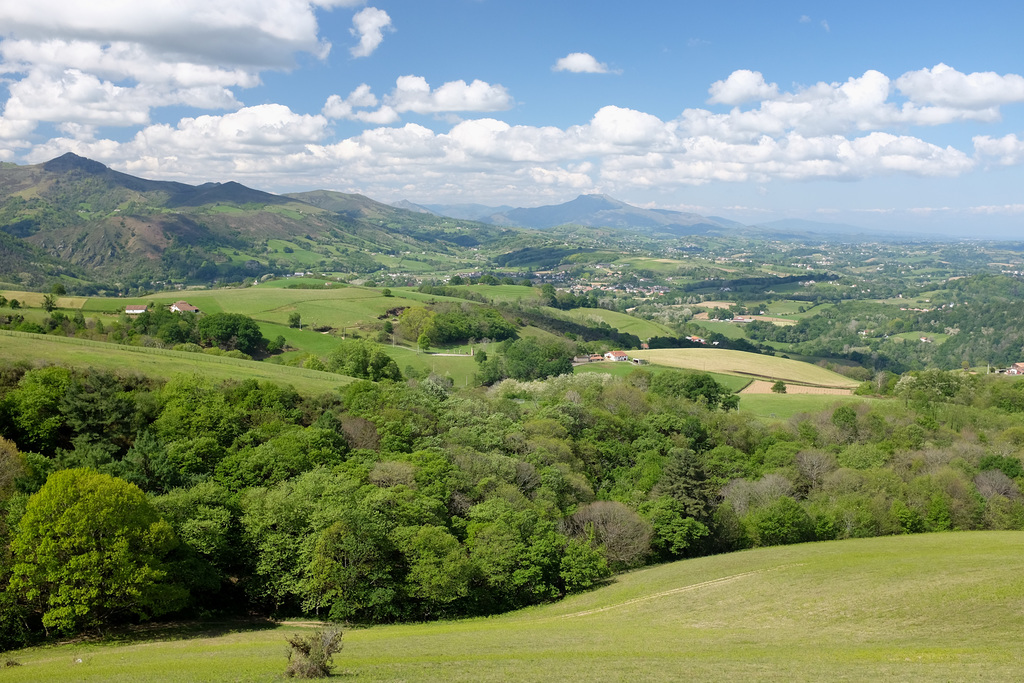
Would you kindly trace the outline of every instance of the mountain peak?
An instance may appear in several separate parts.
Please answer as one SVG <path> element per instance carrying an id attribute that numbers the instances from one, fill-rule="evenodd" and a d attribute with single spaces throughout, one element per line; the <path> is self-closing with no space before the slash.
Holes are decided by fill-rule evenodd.
<path id="1" fill-rule="evenodd" d="M 109 170 L 105 165 L 99 162 L 68 152 L 43 164 L 43 169 L 52 172 L 65 172 L 78 170 L 93 174 L 98 174 L 103 173 Z"/>

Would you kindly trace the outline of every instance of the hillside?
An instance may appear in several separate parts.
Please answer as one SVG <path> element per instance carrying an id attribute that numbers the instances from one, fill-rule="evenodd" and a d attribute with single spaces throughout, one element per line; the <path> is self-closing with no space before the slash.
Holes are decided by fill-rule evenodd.
<path id="1" fill-rule="evenodd" d="M 484 681 L 596 680 L 708 680 L 815 681 L 825 680 L 1006 681 L 1019 677 L 1020 653 L 1011 646 L 1024 626 L 1024 534 L 1017 532 L 971 532 L 892 537 L 771 548 L 673 563 L 620 575 L 611 585 L 555 603 L 492 618 L 346 630 L 343 650 L 335 659 L 338 675 L 361 680 Z M 306 629 L 301 625 L 257 623 L 137 633 L 108 644 L 81 642 L 9 653 L 5 656 L 22 664 L 5 670 L 5 680 L 160 681 L 278 680 L 285 666 L 284 637 Z"/>
<path id="2" fill-rule="evenodd" d="M 381 254 L 415 253 L 420 260 L 447 263 L 460 250 L 508 241 L 515 244 L 520 232 L 506 228 L 459 224 L 449 219 L 387 206 L 364 197 L 323 191 L 287 196 L 274 195 L 231 182 L 195 185 L 138 178 L 70 153 L 47 162 L 30 166 L 0 165 L 0 232 L 6 233 L 0 245 L 0 263 L 8 273 L 23 274 L 17 283 L 32 287 L 61 274 L 94 281 L 186 281 L 239 280 L 271 272 L 284 273 L 313 266 L 325 271 L 368 274 L 391 265 Z M 55 266 L 63 262 L 65 273 Z"/>

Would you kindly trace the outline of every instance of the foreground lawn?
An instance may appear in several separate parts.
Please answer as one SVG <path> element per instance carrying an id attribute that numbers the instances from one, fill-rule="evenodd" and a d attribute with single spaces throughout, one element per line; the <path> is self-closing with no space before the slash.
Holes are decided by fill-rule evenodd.
<path id="1" fill-rule="evenodd" d="M 703 680 L 810 681 L 836 680 L 991 681 L 1019 680 L 1024 659 L 1017 645 L 1024 623 L 1024 532 L 967 532 L 866 539 L 762 549 L 669 564 L 621 575 L 611 585 L 564 601 L 493 618 L 346 630 L 343 650 L 336 658 L 338 679 L 444 681 L 699 681 Z M 153 633 L 119 644 L 72 643 L 7 653 L 3 657 L 22 664 L 4 669 L 3 681 L 283 681 L 286 636 L 301 626 L 249 627 L 244 630 L 191 634 L 170 633 L 176 640 L 159 641 Z"/>

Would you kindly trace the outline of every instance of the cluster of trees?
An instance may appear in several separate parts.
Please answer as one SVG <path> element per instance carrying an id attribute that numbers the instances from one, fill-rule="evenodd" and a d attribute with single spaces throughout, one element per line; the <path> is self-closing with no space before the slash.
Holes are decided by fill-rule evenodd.
<path id="1" fill-rule="evenodd" d="M 494 308 L 464 304 L 435 304 L 429 307 L 411 307 L 406 309 L 399 315 L 397 331 L 402 338 L 425 347 L 461 343 L 476 339 L 489 339 L 495 341 L 501 341 L 514 338 L 516 334 L 516 327 Z"/>
<path id="2" fill-rule="evenodd" d="M 48 306 L 49 315 L 39 324 L 17 316 L 10 317 L 7 322 L 8 327 L 22 331 L 43 334 L 57 333 L 67 336 L 81 336 L 118 343 L 162 345 L 168 347 L 190 345 L 238 352 L 250 357 L 278 350 L 283 346 L 283 338 L 271 341 L 264 338 L 256 321 L 246 315 L 235 313 L 216 313 L 199 316 L 192 313 L 173 312 L 163 306 L 156 306 L 134 317 L 123 316 L 116 322 L 105 326 L 100 320 L 90 329 L 81 310 L 76 310 L 71 316 L 57 309 L 52 304 Z"/>
<path id="3" fill-rule="evenodd" d="M 939 372 L 898 378 L 893 400 L 841 406 L 770 426 L 735 410 L 735 398 L 704 374 L 637 369 L 624 379 L 595 374 L 553 376 L 544 381 L 503 380 L 492 387 L 457 391 L 445 380 L 356 382 L 337 394 L 304 397 L 287 388 L 251 381 L 215 385 L 195 375 L 159 382 L 137 376 L 57 367 L 0 366 L 0 584 L 0 639 L 9 645 L 43 632 L 67 632 L 162 615 L 245 611 L 371 622 L 487 614 L 545 601 L 603 582 L 609 573 L 643 564 L 762 545 L 947 529 L 1023 529 L 1024 385 Z M 338 363 L 356 362 L 363 350 L 354 346 L 338 354 Z M 509 342 L 504 362 L 513 350 L 535 351 L 529 339 Z M 534 367 L 543 359 L 513 359 Z"/>

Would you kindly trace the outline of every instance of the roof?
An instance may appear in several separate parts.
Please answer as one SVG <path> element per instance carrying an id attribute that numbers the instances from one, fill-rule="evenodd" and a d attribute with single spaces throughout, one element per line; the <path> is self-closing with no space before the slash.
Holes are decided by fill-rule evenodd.
<path id="1" fill-rule="evenodd" d="M 197 307 L 193 306 L 185 301 L 178 301 L 171 305 L 171 310 L 182 312 L 198 312 L 199 310 Z"/>
<path id="2" fill-rule="evenodd" d="M 125 306 L 125 313 L 139 313 L 147 311 L 147 305 L 142 305 L 133 304 Z"/>

